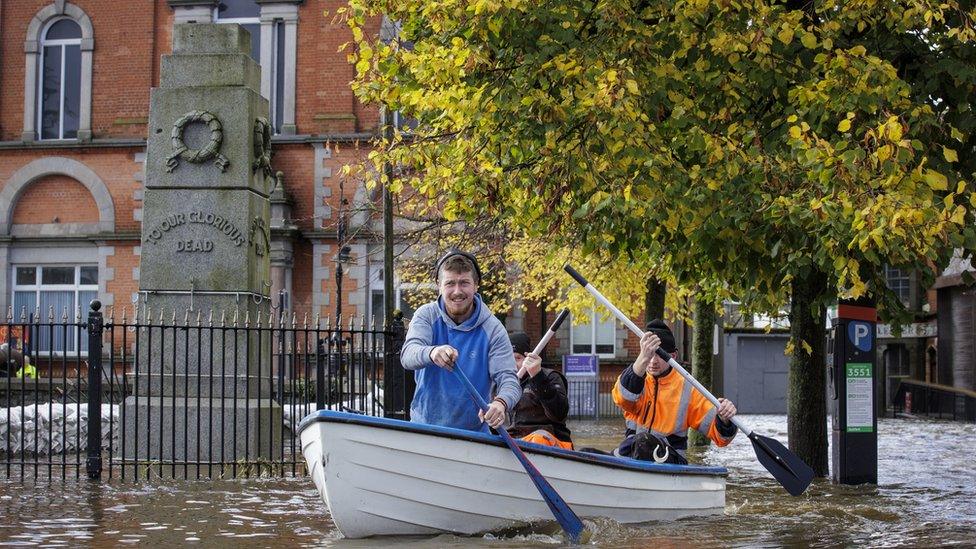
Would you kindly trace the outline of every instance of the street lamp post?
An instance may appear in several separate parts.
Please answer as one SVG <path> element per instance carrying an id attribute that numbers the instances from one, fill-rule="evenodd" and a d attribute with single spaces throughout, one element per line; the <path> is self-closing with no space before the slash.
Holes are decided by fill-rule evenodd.
<path id="1" fill-rule="evenodd" d="M 343 340 L 341 330 L 342 285 L 344 272 L 344 264 L 350 262 L 350 247 L 345 245 L 346 229 L 345 209 L 346 201 L 343 191 L 343 185 L 340 180 L 339 191 L 339 205 L 337 231 L 336 238 L 338 251 L 335 257 L 336 266 L 335 271 L 336 293 L 335 316 L 335 330 L 333 339 L 337 361 L 336 370 L 330 378 L 329 382 L 330 390 L 335 375 L 339 375 L 338 384 L 340 400 L 343 392 L 341 385 L 342 367 Z M 333 398 L 332 403 L 337 401 Z"/>

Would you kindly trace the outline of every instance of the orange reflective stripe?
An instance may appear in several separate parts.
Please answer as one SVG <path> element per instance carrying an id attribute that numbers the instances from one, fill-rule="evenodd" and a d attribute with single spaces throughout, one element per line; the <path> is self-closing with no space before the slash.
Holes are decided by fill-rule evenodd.
<path id="1" fill-rule="evenodd" d="M 571 442 L 565 442 L 558 439 L 553 435 L 547 431 L 539 429 L 523 437 L 521 440 L 547 446 L 559 447 L 560 448 L 572 450 L 573 446 Z"/>

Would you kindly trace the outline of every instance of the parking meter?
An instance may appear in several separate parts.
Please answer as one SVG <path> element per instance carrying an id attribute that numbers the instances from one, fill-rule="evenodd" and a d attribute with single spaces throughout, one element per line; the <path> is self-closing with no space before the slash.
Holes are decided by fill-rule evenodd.
<path id="1" fill-rule="evenodd" d="M 873 303 L 841 301 L 838 307 L 838 314 L 830 331 L 828 342 L 828 406 L 832 417 L 831 450 L 831 477 L 833 483 L 846 484 L 877 483 L 877 395 L 874 389 L 877 370 L 876 363 L 876 332 L 877 314 Z"/>

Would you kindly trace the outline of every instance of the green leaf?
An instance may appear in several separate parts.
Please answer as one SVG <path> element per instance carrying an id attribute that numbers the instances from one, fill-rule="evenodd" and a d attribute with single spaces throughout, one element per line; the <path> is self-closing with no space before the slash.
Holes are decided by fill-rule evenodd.
<path id="1" fill-rule="evenodd" d="M 817 41 L 816 36 L 812 33 L 806 31 L 801 38 L 801 42 L 803 46 L 809 49 L 813 49 L 817 47 Z"/>

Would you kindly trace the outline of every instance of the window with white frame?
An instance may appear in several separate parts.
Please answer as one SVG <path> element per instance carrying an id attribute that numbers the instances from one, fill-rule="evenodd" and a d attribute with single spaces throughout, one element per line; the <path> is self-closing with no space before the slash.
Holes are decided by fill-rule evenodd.
<path id="1" fill-rule="evenodd" d="M 402 132 L 408 134 L 416 130 L 420 122 L 415 118 L 404 116 L 401 111 L 397 110 L 392 112 L 392 123 L 393 127 Z"/>
<path id="2" fill-rule="evenodd" d="M 610 358 L 615 357 L 616 333 L 616 324 L 612 317 L 604 319 L 593 309 L 589 309 L 586 315 L 580 317 L 572 316 L 571 344 L 572 354 L 595 354 L 601 357 Z"/>
<path id="3" fill-rule="evenodd" d="M 285 23 L 280 19 L 275 19 L 271 26 L 271 67 L 262 66 L 262 70 L 271 72 L 269 97 L 271 124 L 275 134 L 281 133 L 284 105 Z M 225 24 L 236 23 L 249 31 L 251 39 L 251 57 L 260 64 L 261 60 L 261 7 L 253 0 L 222 0 L 214 10 L 213 22 Z"/>
<path id="4" fill-rule="evenodd" d="M 81 46 L 82 32 L 80 27 L 74 20 L 67 18 L 59 18 L 51 21 L 42 33 L 40 44 L 41 59 L 39 72 L 37 118 L 41 139 L 75 139 L 78 134 L 80 115 L 81 85 Z"/>
<path id="5" fill-rule="evenodd" d="M 73 322 L 80 306 L 85 311 L 89 302 L 98 296 L 98 267 L 94 265 L 18 265 L 13 267 L 13 303 L 18 319 L 22 311 L 26 311 L 27 315 L 36 315 L 30 320 L 42 324 L 49 323 L 53 313 L 53 324 L 60 324 L 66 315 L 69 323 Z M 87 338 L 72 329 L 60 329 L 56 326 L 40 326 L 34 338 L 34 351 L 42 353 L 62 353 L 87 352 Z"/>
<path id="6" fill-rule="evenodd" d="M 910 272 L 886 265 L 884 267 L 884 273 L 887 284 L 892 291 L 896 294 L 901 302 L 908 308 L 911 304 L 911 279 Z"/>
<path id="7" fill-rule="evenodd" d="M 384 325 L 384 272 L 382 262 L 369 262 L 369 311 L 375 326 L 379 328 Z M 411 298 L 421 292 L 436 292 L 436 285 L 432 283 L 424 284 L 400 284 L 395 281 L 394 286 L 394 308 L 399 309 L 403 314 L 404 318 L 409 319 L 413 316 L 416 308 L 410 304 Z"/>

